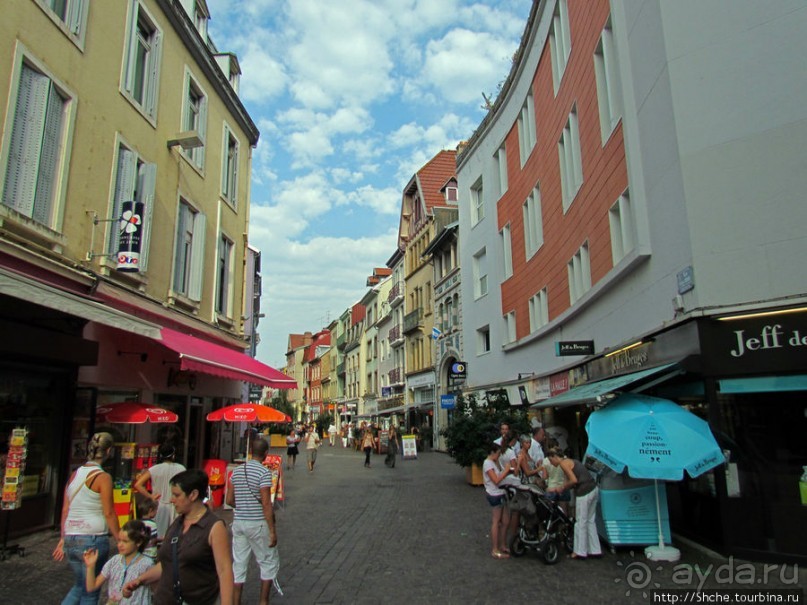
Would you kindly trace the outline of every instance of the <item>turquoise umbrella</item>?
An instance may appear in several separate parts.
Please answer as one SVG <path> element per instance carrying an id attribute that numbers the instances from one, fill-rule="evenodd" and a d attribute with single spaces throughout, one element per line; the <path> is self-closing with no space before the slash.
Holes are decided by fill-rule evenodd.
<path id="1" fill-rule="evenodd" d="M 677 561 L 680 557 L 680 550 L 664 544 L 657 485 L 659 480 L 681 480 L 685 471 L 694 478 L 723 463 L 725 458 L 710 429 L 708 423 L 671 401 L 637 394 L 627 393 L 618 397 L 605 407 L 591 414 L 586 424 L 589 443 L 586 456 L 592 456 L 619 473 L 627 469 L 628 475 L 634 478 L 654 480 L 660 544 L 645 549 L 646 556 L 653 560 Z"/>
<path id="2" fill-rule="evenodd" d="M 670 400 L 629 393 L 618 397 L 605 407 L 591 414 L 586 424 L 589 443 L 587 454 L 599 460 L 617 472 L 622 472 L 626 467 L 631 477 L 643 479 L 672 480 L 682 480 L 685 471 L 692 477 L 696 477 L 724 462 L 724 456 L 707 423 Z"/>

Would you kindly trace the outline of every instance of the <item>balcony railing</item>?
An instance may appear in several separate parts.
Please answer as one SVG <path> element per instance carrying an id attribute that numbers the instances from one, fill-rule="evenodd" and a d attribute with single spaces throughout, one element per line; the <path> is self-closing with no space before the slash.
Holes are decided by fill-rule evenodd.
<path id="1" fill-rule="evenodd" d="M 403 281 L 399 281 L 391 289 L 387 299 L 390 304 L 394 307 L 401 303 L 403 300 L 405 292 L 405 286 Z"/>
<path id="2" fill-rule="evenodd" d="M 337 367 L 336 371 L 338 375 L 344 375 L 346 372 L 346 363 L 343 361 L 337 365 Z"/>
<path id="3" fill-rule="evenodd" d="M 342 334 L 337 337 L 337 343 L 336 341 L 337 349 L 342 351 L 345 347 L 346 341 L 347 341 L 346 334 Z"/>
<path id="4" fill-rule="evenodd" d="M 389 338 L 390 346 L 397 347 L 403 344 L 404 338 L 402 330 L 400 325 L 396 325 L 390 330 L 389 334 Z"/>
<path id="5" fill-rule="evenodd" d="M 408 333 L 416 329 L 421 326 L 423 317 L 423 308 L 418 308 L 404 316 L 403 330 L 404 334 Z"/>
<path id="6" fill-rule="evenodd" d="M 398 367 L 390 370 L 388 374 L 390 386 L 398 385 L 404 383 L 404 375 L 403 368 Z"/>

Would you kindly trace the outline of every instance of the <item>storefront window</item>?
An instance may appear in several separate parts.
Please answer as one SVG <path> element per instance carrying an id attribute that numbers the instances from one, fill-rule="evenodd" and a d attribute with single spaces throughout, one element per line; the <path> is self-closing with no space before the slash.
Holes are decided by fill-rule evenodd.
<path id="1" fill-rule="evenodd" d="M 61 464 L 68 457 L 62 448 L 68 378 L 66 374 L 59 372 L 38 372 L 15 368 L 0 369 L 0 449 L 0 473 L 4 474 L 13 428 L 27 429 L 27 436 L 24 467 L 18 480 L 19 496 L 14 505 L 14 533 L 49 524 L 54 516 L 56 498 L 58 490 L 58 474 Z M 10 508 L 12 504 L 6 503 L 6 508 Z"/>

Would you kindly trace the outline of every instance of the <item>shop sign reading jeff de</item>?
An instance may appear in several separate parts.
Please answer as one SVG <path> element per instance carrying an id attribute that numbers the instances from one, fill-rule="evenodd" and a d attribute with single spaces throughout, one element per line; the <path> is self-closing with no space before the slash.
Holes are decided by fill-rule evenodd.
<path id="1" fill-rule="evenodd" d="M 729 374 L 743 372 L 759 373 L 769 371 L 800 371 L 804 369 L 807 358 L 807 311 L 785 315 L 756 317 L 744 319 L 704 322 L 702 326 L 701 345 L 705 360 L 712 370 Z"/>

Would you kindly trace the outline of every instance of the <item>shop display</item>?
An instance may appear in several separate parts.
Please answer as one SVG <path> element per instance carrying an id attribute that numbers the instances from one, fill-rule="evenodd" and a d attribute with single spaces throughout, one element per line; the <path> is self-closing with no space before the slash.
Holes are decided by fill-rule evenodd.
<path id="1" fill-rule="evenodd" d="M 22 498 L 30 488 L 26 488 L 30 483 L 24 473 L 26 463 L 28 439 L 28 431 L 24 428 L 16 428 L 12 430 L 5 462 L 3 466 L 3 482 L 2 500 L 0 504 L 0 510 L 12 510 L 20 507 L 22 503 Z M 36 481 L 36 477 L 32 478 Z"/>

